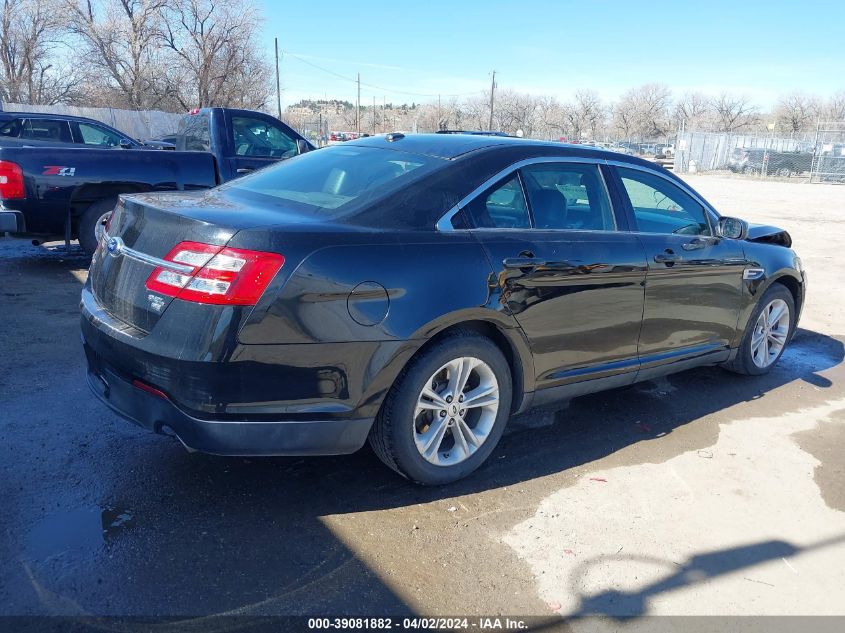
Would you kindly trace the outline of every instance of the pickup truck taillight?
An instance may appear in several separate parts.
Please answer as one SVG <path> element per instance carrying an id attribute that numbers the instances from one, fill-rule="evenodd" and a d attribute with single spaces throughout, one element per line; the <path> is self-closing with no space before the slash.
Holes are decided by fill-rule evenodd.
<path id="1" fill-rule="evenodd" d="M 20 199 L 25 198 L 25 192 L 22 169 L 16 163 L 0 160 L 0 200 Z"/>
<path id="2" fill-rule="evenodd" d="M 162 266 L 156 267 L 146 281 L 146 287 L 150 290 L 183 300 L 207 304 L 228 305 L 255 305 L 268 285 L 285 261 L 281 254 L 224 247 L 188 241 L 184 241 L 172 249 L 163 259 L 185 266 L 182 272 Z"/>

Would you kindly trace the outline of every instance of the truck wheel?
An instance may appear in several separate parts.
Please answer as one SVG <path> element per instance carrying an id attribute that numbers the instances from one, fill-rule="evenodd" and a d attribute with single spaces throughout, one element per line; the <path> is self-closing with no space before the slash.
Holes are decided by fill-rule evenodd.
<path id="1" fill-rule="evenodd" d="M 104 226 L 117 203 L 117 198 L 111 198 L 98 201 L 89 206 L 82 216 L 79 224 L 78 233 L 78 239 L 81 247 L 88 255 L 92 255 L 96 249 L 103 230 Z"/>
<path id="2" fill-rule="evenodd" d="M 369 441 L 377 456 L 393 470 L 415 482 L 430 485 L 441 485 L 466 477 L 484 462 L 498 443 L 510 414 L 512 394 L 511 372 L 505 357 L 492 341 L 475 333 L 459 331 L 448 335 L 414 359 L 400 374 L 387 396 L 371 431 Z"/>

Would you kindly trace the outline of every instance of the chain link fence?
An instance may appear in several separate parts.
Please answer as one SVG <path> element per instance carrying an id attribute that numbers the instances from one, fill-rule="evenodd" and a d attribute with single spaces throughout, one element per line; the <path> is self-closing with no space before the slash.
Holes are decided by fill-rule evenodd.
<path id="1" fill-rule="evenodd" d="M 713 171 L 729 171 L 751 175 L 784 177 L 808 175 L 812 168 L 815 147 L 812 141 L 769 135 L 759 135 L 686 132 L 678 135 L 675 146 L 673 170 L 678 173 L 697 173 Z"/>
<path id="2" fill-rule="evenodd" d="M 814 143 L 815 148 L 810 177 L 811 182 L 845 182 L 845 121 L 838 122 L 821 122 L 818 126 Z"/>
<path id="3" fill-rule="evenodd" d="M 672 168 L 677 173 L 703 173 L 717 171 L 726 171 L 760 177 L 801 177 L 813 182 L 845 182 L 845 122 L 819 123 L 816 134 L 808 134 L 804 139 L 771 135 L 759 135 L 688 132 L 679 134 L 676 140 Z"/>

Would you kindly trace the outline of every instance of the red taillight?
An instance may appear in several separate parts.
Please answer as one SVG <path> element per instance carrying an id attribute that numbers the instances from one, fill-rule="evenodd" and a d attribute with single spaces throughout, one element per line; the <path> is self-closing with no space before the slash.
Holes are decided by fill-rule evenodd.
<path id="1" fill-rule="evenodd" d="M 178 271 L 163 267 L 156 267 L 147 280 L 146 287 L 150 290 L 183 300 L 209 304 L 226 305 L 255 305 L 267 286 L 284 263 L 284 257 L 280 254 L 225 247 L 186 241 L 177 245 L 165 256 L 164 260 L 184 265 L 185 271 Z"/>
<path id="2" fill-rule="evenodd" d="M 14 162 L 0 160 L 0 199 L 5 200 L 25 198 L 25 191 L 22 168 Z"/>

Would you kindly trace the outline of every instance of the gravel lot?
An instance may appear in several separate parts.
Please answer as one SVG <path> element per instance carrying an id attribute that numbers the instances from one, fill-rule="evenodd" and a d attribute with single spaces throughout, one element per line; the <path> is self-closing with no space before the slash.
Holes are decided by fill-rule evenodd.
<path id="1" fill-rule="evenodd" d="M 810 292 L 799 332 L 777 369 L 763 378 L 741 378 L 716 368 L 695 370 L 623 390 L 577 399 L 560 411 L 535 413 L 518 420 L 485 467 L 468 481 L 435 490 L 412 487 L 382 466 L 368 450 L 342 458 L 229 459 L 186 453 L 174 440 L 145 433 L 114 417 L 88 395 L 78 334 L 78 294 L 88 265 L 84 257 L 0 237 L 0 261 L 3 368 L 0 379 L 0 614 L 68 614 L 201 615 L 217 613 L 338 615 L 413 614 L 783 614 L 845 614 L 845 377 L 843 369 L 845 294 L 837 265 L 845 252 L 845 187 L 697 176 L 688 180 L 724 213 L 788 228 L 810 274 Z"/>

